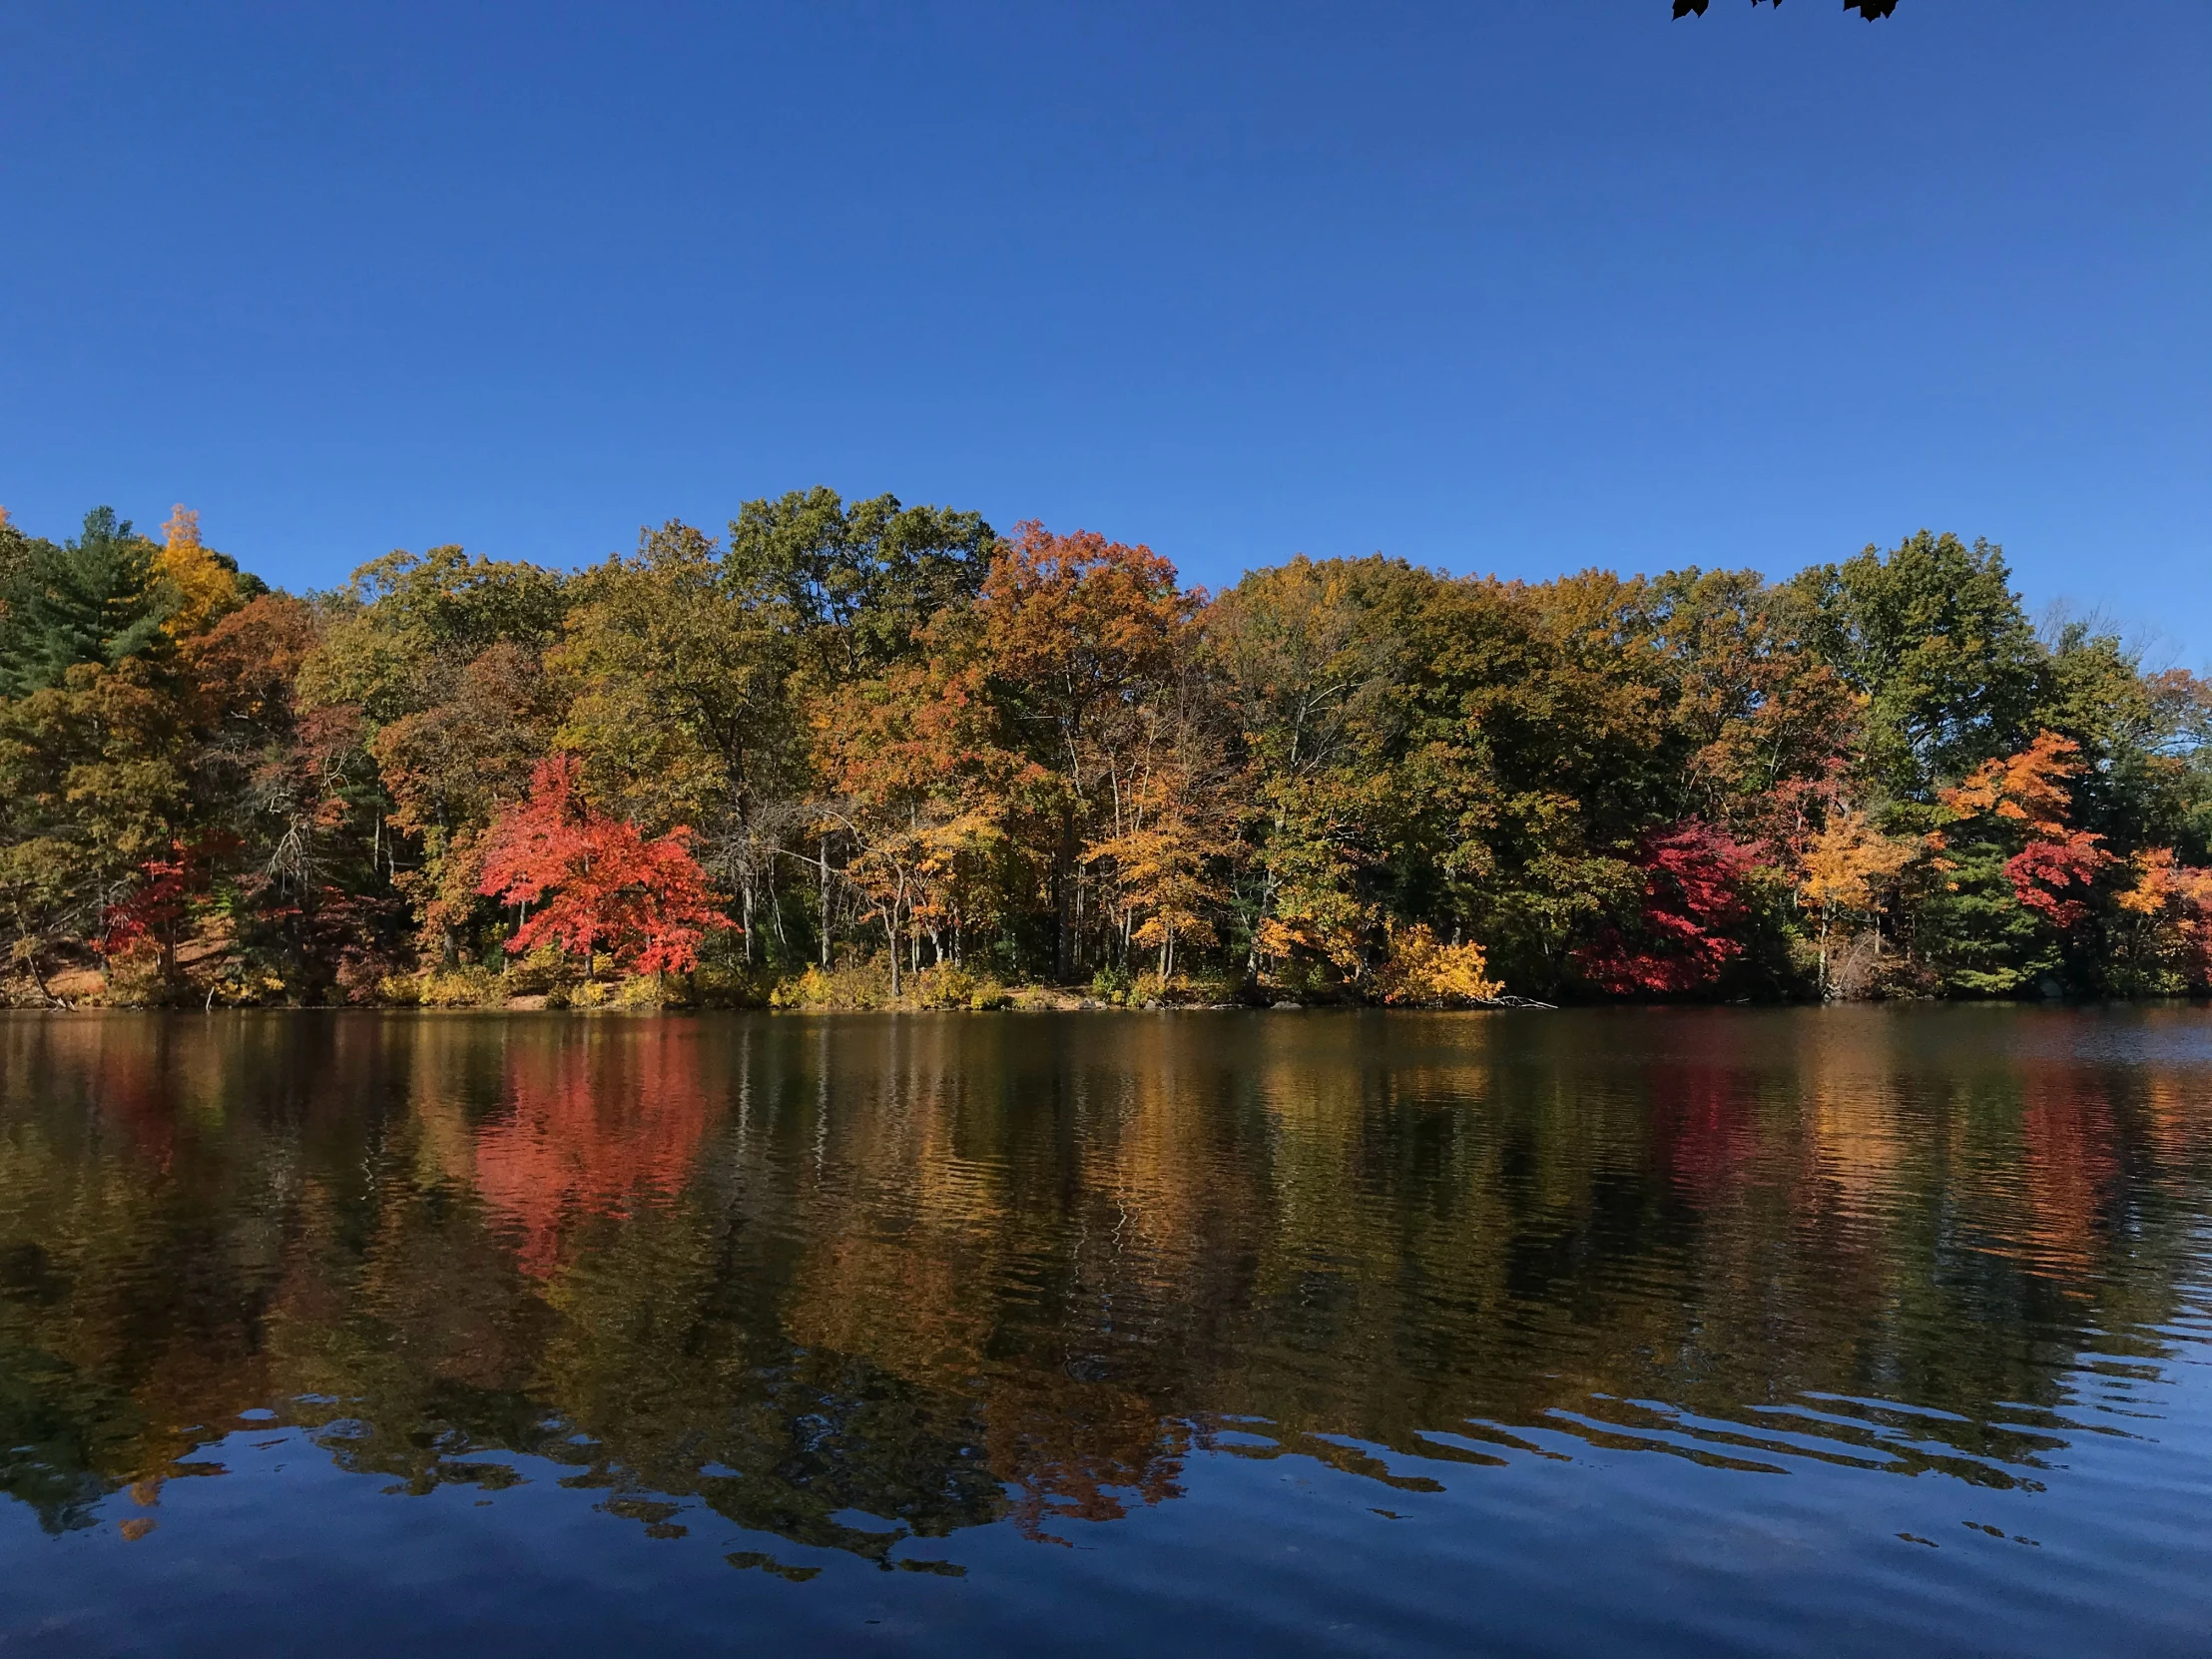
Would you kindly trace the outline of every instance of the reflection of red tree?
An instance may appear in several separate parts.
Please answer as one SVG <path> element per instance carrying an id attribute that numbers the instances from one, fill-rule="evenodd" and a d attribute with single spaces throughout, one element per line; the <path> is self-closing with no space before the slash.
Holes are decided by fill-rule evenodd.
<path id="1" fill-rule="evenodd" d="M 1651 1080 L 1652 1132 L 1657 1160 L 1685 1196 L 1701 1206 L 1733 1195 L 1741 1184 L 1741 1173 L 1759 1151 L 1749 1096 L 1744 1092 L 1742 1074 L 1721 1066 L 1679 1066 L 1657 1071 Z"/>
<path id="2" fill-rule="evenodd" d="M 2092 1277 L 2099 1260 L 2099 1216 L 2119 1169 L 2114 1155 L 2115 1123 L 2104 1091 L 2097 1076 L 2068 1066 L 2030 1072 L 2022 1121 L 2028 1208 L 2025 1243 L 2036 1266 L 2073 1276 Z"/>
<path id="3" fill-rule="evenodd" d="M 474 1152 L 475 1186 L 490 1209 L 519 1226 L 523 1236 L 519 1254 L 524 1270 L 545 1278 L 557 1267 L 564 1230 L 577 1216 L 620 1214 L 638 1197 L 669 1197 L 682 1188 L 698 1155 L 709 1117 L 696 1032 L 677 1022 L 658 1020 L 538 1047 L 517 1045 L 507 1056 L 507 1110 L 477 1133 Z"/>
<path id="4" fill-rule="evenodd" d="M 178 1093 L 166 1044 L 147 1041 L 142 1028 L 132 1024 L 85 1020 L 78 1027 L 92 1034 L 84 1074 L 102 1116 L 125 1133 L 139 1154 L 164 1172 L 172 1167 L 178 1148 Z"/>

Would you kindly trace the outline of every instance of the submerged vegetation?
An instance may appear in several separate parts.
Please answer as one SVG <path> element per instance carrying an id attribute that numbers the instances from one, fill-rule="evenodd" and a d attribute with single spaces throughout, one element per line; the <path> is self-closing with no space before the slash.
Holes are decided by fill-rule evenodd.
<path id="1" fill-rule="evenodd" d="M 644 534 L 637 552 L 576 573 L 438 548 L 373 560 L 333 594 L 276 593 L 210 549 L 182 507 L 154 541 L 100 508 L 62 545 L 0 523 L 0 911 L 13 999 L 31 1003 L 927 1006 L 1319 1000 L 1461 1005 L 1514 997 L 1820 998 L 2196 993 L 2212 982 L 2212 682 L 2143 664 L 2090 624 L 2030 625 L 1995 547 L 1927 533 L 1774 583 L 1748 572 L 1582 573 L 1539 584 L 1445 575 L 1386 558 L 1287 562 L 1209 596 L 1149 549 L 1025 524 L 1001 538 L 977 514 L 814 491 L 747 503 L 722 540 L 676 521 Z"/>

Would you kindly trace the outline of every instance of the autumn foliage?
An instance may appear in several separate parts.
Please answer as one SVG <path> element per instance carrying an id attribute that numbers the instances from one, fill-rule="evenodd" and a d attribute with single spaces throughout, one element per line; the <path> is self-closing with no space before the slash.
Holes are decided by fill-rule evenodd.
<path id="1" fill-rule="evenodd" d="M 1745 884 L 1758 860 L 1761 848 L 1702 823 L 1691 820 L 1645 839 L 1635 863 L 1643 875 L 1640 911 L 1629 926 L 1605 928 L 1597 941 L 1578 952 L 1577 962 L 1593 984 L 1611 993 L 1676 995 L 1698 991 L 1712 984 L 1745 947 L 1733 931 L 1745 913 Z"/>
<path id="2" fill-rule="evenodd" d="M 689 830 L 681 827 L 649 841 L 632 823 L 595 813 L 578 798 L 579 764 L 574 756 L 557 755 L 538 763 L 527 800 L 497 817 L 487 836 L 479 891 L 527 912 L 504 948 L 516 955 L 550 942 L 587 960 L 600 950 L 636 973 L 684 972 L 697 964 L 700 942 L 708 931 L 733 925 L 717 907 L 702 870 L 688 849 Z"/>
<path id="3" fill-rule="evenodd" d="M 2069 827 L 2073 783 L 2082 773 L 2078 744 L 2046 729 L 2021 753 L 1985 762 L 1957 787 L 1940 793 L 1944 810 L 1960 820 L 1984 814 L 2015 828 L 2025 843 L 2005 861 L 2004 869 L 2019 903 L 2062 932 L 2078 925 L 2088 913 L 2087 897 L 2097 877 L 2113 860 L 2100 844 L 2104 837 Z"/>
<path id="4" fill-rule="evenodd" d="M 1052 1001 L 1474 1004 L 1515 998 L 2168 995 L 2212 989 L 2212 684 L 2180 670 L 2146 672 L 2122 641 L 2085 624 L 2031 625 L 1997 548 L 1926 532 L 1776 581 L 1750 570 L 1584 571 L 1538 583 L 1422 568 L 1392 557 L 1291 558 L 1209 594 L 1149 545 L 1024 522 L 1002 538 L 975 513 L 810 490 L 743 503 L 725 536 L 676 520 L 642 530 L 636 549 L 573 572 L 441 546 L 372 558 L 334 593 L 274 594 L 209 545 L 187 507 L 149 538 L 104 508 L 61 544 L 0 519 L 0 933 L 11 1000 L 507 1002 L 997 1003 L 1029 991 Z"/>

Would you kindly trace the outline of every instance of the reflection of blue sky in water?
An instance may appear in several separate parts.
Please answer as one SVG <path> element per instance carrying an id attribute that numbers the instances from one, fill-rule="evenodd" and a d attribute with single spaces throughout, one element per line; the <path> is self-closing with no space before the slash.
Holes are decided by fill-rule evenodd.
<path id="1" fill-rule="evenodd" d="M 1764 1446 L 1760 1461 L 1797 1477 L 1759 1479 L 1537 1428 L 1481 1471 L 1364 1448 L 1395 1478 L 1390 1488 L 1305 1457 L 1199 1453 L 1184 1464 L 1184 1496 L 1109 1522 L 1061 1522 L 1073 1550 L 1037 1544 L 998 1524 L 937 1541 L 898 1537 L 878 1564 L 734 1526 L 697 1498 L 666 1500 L 666 1517 L 611 1516 L 605 1494 L 564 1483 L 566 1465 L 510 1454 L 492 1459 L 519 1479 L 444 1483 L 422 1498 L 393 1502 L 378 1477 L 340 1473 L 304 1432 L 242 1431 L 209 1450 L 230 1477 L 170 1483 L 153 1511 L 111 1499 L 108 1518 L 152 1514 L 161 1524 L 134 1545 L 105 1527 L 41 1545 L 20 1506 L 0 1515 L 0 1551 L 37 1550 L 40 1572 L 11 1578 L 9 1629 L 61 1653 L 131 1652 L 159 1619 L 159 1651 L 381 1653 L 439 1636 L 493 1651 L 709 1650 L 729 1640 L 798 1642 L 819 1653 L 894 1635 L 903 1651 L 1101 1652 L 1457 1651 L 1472 1638 L 1563 1653 L 1708 1651 L 1731 1636 L 1760 1652 L 1931 1651 L 1945 1631 L 1971 1651 L 2073 1655 L 2103 1650 L 2122 1608 L 2131 1652 L 2194 1653 L 2212 1600 L 2199 1574 L 2212 1427 L 2200 1352 L 2173 1375 L 2160 1441 L 2120 1438 L 2073 1450 L 2042 1492 L 1888 1478 Z"/>
<path id="2" fill-rule="evenodd" d="M 299 1080 L 178 1047 L 131 1080 L 113 1027 L 96 1068 L 7 1026 L 0 1205 L 11 1488 L 28 1500 L 0 1506 L 1 1631 L 30 1652 L 382 1652 L 432 1639 L 487 1653 L 799 1643 L 808 1651 L 1461 1651 L 1471 1644 L 1550 1652 L 2194 1652 L 2212 1619 L 2206 1219 L 2212 1126 L 2201 1018 L 1939 1011 L 1911 1015 L 1662 1016 L 1520 1025 L 1407 1020 L 852 1023 L 827 1061 L 807 1020 L 695 1030 L 689 1069 L 654 1060 L 661 1103 L 688 1090 L 705 1113 L 683 1185 L 617 1205 L 574 1170 L 544 1273 L 517 1266 L 532 1237 L 470 1192 L 469 1147 L 511 1145 L 530 1102 L 496 1022 L 382 1039 L 376 1063 Z M 615 1100 L 640 1079 L 642 1026 L 605 1028 L 568 1064 L 577 1026 L 547 1021 L 523 1071 Z"/>

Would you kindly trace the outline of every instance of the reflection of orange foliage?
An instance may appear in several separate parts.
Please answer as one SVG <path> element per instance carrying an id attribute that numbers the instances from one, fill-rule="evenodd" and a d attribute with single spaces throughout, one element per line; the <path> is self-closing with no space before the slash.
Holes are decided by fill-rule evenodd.
<path id="1" fill-rule="evenodd" d="M 579 1034 L 545 1047 L 519 1045 L 507 1054 L 507 1109 L 475 1138 L 475 1185 L 488 1207 L 521 1227 L 520 1262 L 527 1272 L 547 1278 L 557 1266 L 564 1229 L 576 1215 L 620 1214 L 637 1195 L 674 1195 L 688 1179 L 706 1130 L 708 1114 L 696 1029 L 674 1021 L 656 1021 Z"/>
<path id="2" fill-rule="evenodd" d="M 1207 1225 L 1230 1200 L 1216 1188 L 1226 1166 L 1207 1116 L 1187 1110 L 1187 1051 L 1159 1024 L 1114 1032 L 1113 1051 L 1126 1066 L 1127 1090 L 1083 1108 L 1079 1166 L 1092 1217 L 1069 1260 L 1017 1201 L 1002 1161 L 974 1158 L 962 1128 L 961 1081 L 979 1046 L 1003 1044 L 1005 1028 L 923 1025 L 902 1036 L 887 1088 L 854 1099 L 838 1130 L 839 1165 L 821 1193 L 867 1192 L 866 1213 L 841 1212 L 805 1256 L 786 1315 L 788 1332 L 812 1349 L 861 1356 L 899 1378 L 972 1400 L 991 1472 L 1007 1489 L 1009 1520 L 1028 1537 L 1057 1542 L 1060 1521 L 1120 1519 L 1132 1507 L 1175 1497 L 1189 1430 L 1160 1407 L 1147 1345 L 1135 1341 L 1169 1297 L 1204 1282 Z M 1070 1334 L 1047 1309 L 1063 1295 L 1113 1314 L 1112 1336 L 1081 1324 Z M 1056 1287 L 1042 1307 L 1006 1303 L 1003 1288 L 1039 1274 Z"/>
<path id="3" fill-rule="evenodd" d="M 1162 1414 L 1142 1393 L 1101 1383 L 1082 1383 L 1038 1366 L 1019 1379 L 1002 1378 L 986 1398 L 986 1436 L 990 1465 L 1011 1486 L 1009 1518 L 1026 1537 L 1065 1544 L 1047 1526 L 1061 1520 L 1109 1521 L 1125 1518 L 1128 1498 L 1149 1505 L 1183 1495 L 1178 1481 L 1188 1433 L 1183 1424 Z"/>
<path id="4" fill-rule="evenodd" d="M 2204 1109 L 2211 1094 L 2201 1072 L 2191 1069 L 2151 1071 L 2144 1077 L 2141 1090 L 2141 1121 L 2146 1141 L 2160 1165 L 2179 1169 L 2212 1156 L 2212 1113 Z M 2175 1010 L 2146 1022 L 2154 1032 L 2160 1025 L 2195 1019 L 2195 1010 Z"/>

